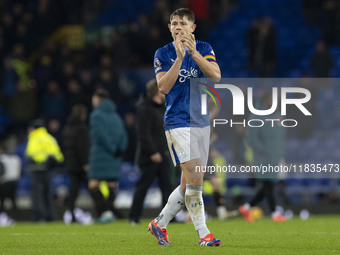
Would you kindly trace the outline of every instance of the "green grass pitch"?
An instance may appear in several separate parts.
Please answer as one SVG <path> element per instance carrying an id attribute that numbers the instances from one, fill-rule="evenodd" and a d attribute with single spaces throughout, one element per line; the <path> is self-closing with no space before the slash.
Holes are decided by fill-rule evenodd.
<path id="1" fill-rule="evenodd" d="M 102 255 L 109 254 L 134 254 L 143 255 L 166 254 L 260 254 L 340 254 L 340 216 L 314 216 L 305 221 L 295 218 L 287 222 L 272 222 L 268 219 L 262 219 L 252 223 L 248 223 L 239 218 L 234 219 L 224 222 L 213 220 L 208 221 L 208 227 L 222 242 L 222 247 L 198 247 L 198 238 L 192 223 L 182 224 L 170 224 L 168 227 L 171 246 L 158 246 L 156 240 L 147 230 L 148 220 L 143 220 L 141 225 L 135 226 L 130 226 L 127 221 L 121 220 L 109 225 L 91 225 L 87 226 L 77 225 L 66 225 L 60 222 L 48 224 L 39 224 L 19 223 L 15 226 L 0 228 L 0 254 L 98 254 Z"/>

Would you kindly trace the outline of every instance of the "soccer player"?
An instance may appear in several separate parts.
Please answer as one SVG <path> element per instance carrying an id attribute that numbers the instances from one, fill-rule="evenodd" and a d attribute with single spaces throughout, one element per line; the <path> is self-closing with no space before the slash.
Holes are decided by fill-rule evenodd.
<path id="1" fill-rule="evenodd" d="M 170 245 L 166 228 L 171 219 L 186 205 L 190 216 L 199 236 L 199 246 L 219 246 L 222 242 L 216 239 L 206 226 L 203 200 L 202 196 L 203 172 L 196 171 L 196 166 L 201 167 L 207 164 L 209 145 L 210 128 L 208 115 L 194 116 L 190 114 L 190 78 L 201 78 L 206 77 L 214 81 L 219 81 L 221 77 L 220 69 L 216 61 L 213 49 L 208 43 L 196 40 L 193 34 L 196 27 L 194 13 L 185 7 L 176 10 L 171 14 L 169 28 L 174 41 L 157 50 L 155 54 L 154 63 L 156 78 L 160 92 L 166 95 L 166 109 L 164 121 L 165 132 L 169 148 L 174 164 L 181 166 L 182 172 L 180 185 L 171 194 L 166 205 L 158 216 L 149 225 L 149 230 L 157 239 L 160 245 Z M 200 98 L 194 98 L 195 102 L 198 106 Z"/>

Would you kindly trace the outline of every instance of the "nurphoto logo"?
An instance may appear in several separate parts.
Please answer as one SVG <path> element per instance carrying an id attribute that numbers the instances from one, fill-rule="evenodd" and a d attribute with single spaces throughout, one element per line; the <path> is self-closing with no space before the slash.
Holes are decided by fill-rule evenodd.
<path id="1" fill-rule="evenodd" d="M 214 84 L 213 87 L 204 83 L 199 83 L 202 85 L 210 89 L 213 93 L 213 94 L 204 88 L 200 89 L 207 93 L 201 93 L 201 115 L 208 115 L 208 101 L 207 94 L 214 102 L 216 106 L 217 104 L 214 94 L 217 97 L 222 107 L 221 93 L 230 92 L 232 96 L 233 115 L 245 115 L 245 105 L 247 106 L 250 113 L 259 116 L 268 116 L 277 111 L 280 101 L 281 116 L 287 116 L 287 105 L 293 105 L 306 116 L 310 116 L 313 114 L 303 105 L 310 101 L 311 97 L 311 93 L 308 89 L 299 87 L 272 87 L 272 105 L 267 109 L 256 109 L 254 95 L 252 87 L 248 87 L 246 91 L 246 98 L 244 93 L 238 86 L 230 84 Z M 298 125 L 298 121 L 294 119 L 276 118 L 274 119 L 250 119 L 236 122 L 231 119 L 213 119 L 213 128 L 217 125 L 225 125 L 229 123 L 231 127 L 234 125 L 240 125 L 252 127 L 262 127 L 265 122 L 270 122 L 272 127 L 274 127 L 275 123 L 279 123 L 284 127 L 294 127 Z M 220 90 L 219 94 L 216 89 Z M 247 100 L 247 104 L 245 104 L 245 100 Z"/>

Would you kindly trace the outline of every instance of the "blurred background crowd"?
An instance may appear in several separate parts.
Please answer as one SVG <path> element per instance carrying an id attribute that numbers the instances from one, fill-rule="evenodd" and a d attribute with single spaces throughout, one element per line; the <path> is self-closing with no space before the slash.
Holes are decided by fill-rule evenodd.
<path id="1" fill-rule="evenodd" d="M 124 120 L 129 139 L 121 169 L 120 192 L 116 202 L 123 208 L 128 207 L 131 202 L 133 190 L 138 177 L 138 171 L 134 165 L 136 143 L 135 124 L 136 101 L 145 91 L 145 82 L 154 77 L 153 58 L 155 50 L 173 40 L 167 28 L 170 13 L 177 8 L 187 6 L 195 11 L 197 25 L 196 38 L 210 43 L 214 49 L 223 77 L 232 78 L 278 77 L 297 78 L 305 77 L 332 78 L 340 77 L 340 2 L 336 0 L 210 0 L 179 0 L 175 1 L 159 0 L 75 0 L 71 1 L 63 0 L 5 0 L 0 2 L 0 146 L 2 155 L 15 155 L 21 163 L 15 166 L 19 169 L 12 179 L 0 178 L 0 183 L 13 180 L 17 182 L 16 195 L 18 199 L 27 197 L 30 191 L 30 178 L 24 153 L 27 140 L 27 126 L 33 119 L 40 118 L 46 120 L 48 132 L 54 136 L 63 151 L 62 133 L 67 119 L 73 106 L 79 103 L 86 105 L 88 112 L 92 111 L 91 98 L 97 87 L 109 90 L 112 100 L 116 103 L 118 112 Z M 329 85 L 324 87 L 316 86 L 307 87 L 312 91 L 312 106 L 316 114 L 302 126 L 309 128 L 288 135 L 286 158 L 287 162 L 307 162 L 315 157 L 322 163 L 340 159 L 340 152 L 337 145 L 340 140 L 340 87 Z M 312 180 L 300 178 L 285 181 L 284 185 L 294 196 L 287 196 L 287 204 L 329 204 L 338 202 L 339 184 L 337 179 Z M 252 183 L 251 179 L 225 181 L 228 188 L 227 197 L 245 197 L 251 195 Z M 239 140 L 232 136 L 228 146 L 222 147 L 221 153 L 229 163 L 241 163 L 245 151 L 234 143 L 242 144 L 242 134 Z M 60 166 L 52 181 L 57 204 L 62 205 L 62 198 L 67 196 L 68 177 Z M 160 205 L 154 202 L 151 198 L 149 207 Z M 23 198 L 21 207 L 28 206 Z M 84 186 L 83 194 L 87 194 Z"/>

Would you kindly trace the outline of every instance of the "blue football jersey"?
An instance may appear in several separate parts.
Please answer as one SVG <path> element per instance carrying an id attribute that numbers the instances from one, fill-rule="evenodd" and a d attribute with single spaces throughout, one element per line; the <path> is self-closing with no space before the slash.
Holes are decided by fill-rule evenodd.
<path id="1" fill-rule="evenodd" d="M 196 91 L 192 91 L 191 102 L 190 101 L 190 78 L 206 78 L 205 76 L 196 63 L 188 53 L 186 48 L 186 54 L 183 60 L 177 80 L 172 88 L 166 96 L 166 104 L 165 102 L 166 109 L 164 119 L 164 124 L 165 130 L 168 130 L 181 127 L 202 127 L 209 126 L 209 115 L 201 115 L 201 100 L 200 96 L 201 92 L 198 86 L 193 87 Z M 157 50 L 154 57 L 154 66 L 155 74 L 168 71 L 176 60 L 177 56 L 174 43 L 172 42 Z M 207 60 L 216 62 L 215 54 L 210 44 L 208 43 L 196 40 L 196 50 Z M 190 112 L 190 102 L 192 109 Z"/>

